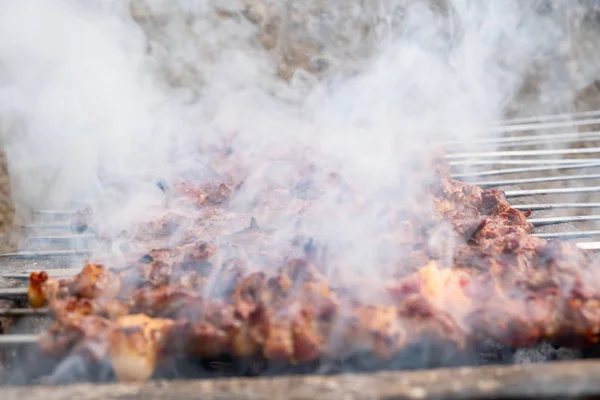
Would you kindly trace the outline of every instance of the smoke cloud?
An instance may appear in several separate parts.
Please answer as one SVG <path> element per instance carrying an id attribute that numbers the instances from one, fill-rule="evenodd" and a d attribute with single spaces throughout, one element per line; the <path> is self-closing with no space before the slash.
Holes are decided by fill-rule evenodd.
<path id="1" fill-rule="evenodd" d="M 390 208 L 414 209 L 428 199 L 413 198 L 423 177 L 406 175 L 440 143 L 449 140 L 466 140 L 490 136 L 489 125 L 501 119 L 533 75 L 538 81 L 519 114 L 540 114 L 570 107 L 574 92 L 591 81 L 599 64 L 587 63 L 596 55 L 572 50 L 585 30 L 589 6 L 582 3 L 565 8 L 558 2 L 505 0 L 489 2 L 463 0 L 435 1 L 372 0 L 359 2 L 327 1 L 80 1 L 13 1 L 0 1 L 0 116 L 3 145 L 6 149 L 17 203 L 26 210 L 58 207 L 74 200 L 92 208 L 105 235 L 129 242 L 139 223 L 161 216 L 166 208 L 183 213 L 167 203 L 156 181 L 173 183 L 191 177 L 207 181 L 229 172 L 243 176 L 244 184 L 233 200 L 232 209 L 246 217 L 227 234 L 246 225 L 252 215 L 282 243 L 300 233 L 327 245 L 331 263 L 344 266 L 377 281 L 377 268 L 402 258 L 379 238 L 398 233 L 390 218 Z M 278 205 L 278 190 L 292 191 L 309 181 L 310 210 L 301 200 Z M 339 205 L 342 196 L 353 196 L 352 205 Z M 584 70 L 576 65 L 595 65 Z"/>

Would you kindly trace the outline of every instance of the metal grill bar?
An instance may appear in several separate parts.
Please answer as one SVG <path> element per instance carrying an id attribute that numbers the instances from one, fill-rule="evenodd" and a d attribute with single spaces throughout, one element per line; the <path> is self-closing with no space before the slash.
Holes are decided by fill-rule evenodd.
<path id="1" fill-rule="evenodd" d="M 595 168 L 600 167 L 600 163 L 572 163 L 568 165 L 558 165 L 539 167 L 529 167 L 513 168 L 494 170 L 471 172 L 459 173 L 451 174 L 451 177 L 457 179 L 464 179 L 470 177 L 480 177 L 487 176 L 504 175 L 525 173 L 536 172 L 553 171 L 574 169 L 587 168 Z"/>
<path id="2" fill-rule="evenodd" d="M 34 224 L 23 226 L 21 227 L 31 230 L 57 229 L 60 230 L 72 230 L 72 225 L 64 223 L 65 222 L 59 222 L 55 223 L 52 223 Z"/>
<path id="3" fill-rule="evenodd" d="M 578 243 L 577 246 L 578 247 L 581 249 L 588 250 L 600 250 L 600 242 L 596 241 L 598 242 L 588 242 Z"/>
<path id="4" fill-rule="evenodd" d="M 18 288 L 0 288 L 0 298 L 23 298 L 27 296 L 27 288 L 25 287 L 20 287 Z"/>
<path id="5" fill-rule="evenodd" d="M 600 208 L 600 203 L 553 203 L 551 204 L 520 204 L 512 205 L 512 207 L 518 210 L 525 211 L 529 210 L 532 211 L 550 210 L 557 209 L 582 208 Z"/>
<path id="6" fill-rule="evenodd" d="M 71 277 L 75 275 L 81 271 L 81 268 L 62 268 L 58 269 L 47 269 L 46 271 L 50 278 L 60 278 Z M 2 277 L 9 279 L 29 279 L 30 274 L 33 272 L 39 272 L 39 269 L 34 269 L 30 270 L 26 270 L 21 273 L 15 274 L 2 274 Z"/>
<path id="7" fill-rule="evenodd" d="M 86 240 L 90 240 L 95 238 L 95 236 L 90 234 L 70 234 L 66 235 L 58 235 L 36 236 L 30 236 L 26 239 L 29 241 L 69 241 Z"/>
<path id="8" fill-rule="evenodd" d="M 34 209 L 33 214 L 40 215 L 50 215 L 54 216 L 58 215 L 63 216 L 71 216 L 77 213 L 80 210 L 35 210 Z"/>
<path id="9" fill-rule="evenodd" d="M 88 255 L 92 252 L 87 249 L 72 249 L 70 250 L 59 250 L 37 251 L 26 251 L 14 253 L 4 253 L 0 254 L 0 258 L 13 258 L 30 259 L 41 258 L 54 257 L 67 256 L 84 255 Z"/>
<path id="10" fill-rule="evenodd" d="M 11 347 L 29 345 L 36 344 L 41 336 L 34 334 L 6 334 L 4 335 L 0 335 L 0 348 L 5 347 Z"/>
<path id="11" fill-rule="evenodd" d="M 536 218 L 527 219 L 535 227 L 566 223 L 570 223 L 590 221 L 600 221 L 600 215 L 589 215 L 585 216 L 580 216 L 558 217 Z"/>
<path id="12" fill-rule="evenodd" d="M 0 308 L 0 316 L 9 317 L 14 317 L 37 316 L 44 316 L 49 315 L 49 310 L 46 308 L 40 308 L 36 309 L 32 308 Z"/>
<path id="13" fill-rule="evenodd" d="M 447 154 L 445 158 L 450 159 L 469 158 L 471 159 L 476 158 L 509 157 L 545 156 L 552 155 L 558 155 L 562 156 L 567 155 L 590 154 L 600 154 L 600 147 L 595 147 L 591 148 L 560 149 L 538 150 L 519 150 L 503 151 L 481 152 L 461 153 Z"/>
<path id="14" fill-rule="evenodd" d="M 500 125 L 504 126 L 518 124 L 528 123 L 545 122 L 565 120 L 570 120 L 582 118 L 600 117 L 600 110 L 590 110 L 592 111 L 587 111 L 546 115 L 526 117 L 513 118 L 500 121 L 497 122 L 493 125 Z"/>
<path id="15" fill-rule="evenodd" d="M 584 187 L 562 188 L 539 189 L 523 190 L 511 190 L 505 192 L 507 198 L 525 197 L 532 196 L 544 195 L 567 194 L 572 194 L 589 193 L 600 192 L 600 186 L 595 186 L 591 187 Z"/>
<path id="16" fill-rule="evenodd" d="M 596 236 L 600 236 L 600 230 L 589 230 L 587 231 L 565 232 L 543 233 L 533 233 L 534 236 L 545 239 L 563 239 L 561 240 L 576 239 Z"/>
<path id="17" fill-rule="evenodd" d="M 584 126 L 598 124 L 600 123 L 600 118 L 592 118 L 584 120 L 564 121 L 554 121 L 535 123 L 531 123 L 513 124 L 493 127 L 489 130 L 492 132 L 500 132 L 504 133 L 517 132 L 522 132 L 539 130 L 563 128 L 571 128 Z"/>
<path id="18" fill-rule="evenodd" d="M 584 159 L 528 159 L 506 160 L 473 160 L 451 161 L 447 163 L 451 166 L 456 166 L 465 165 L 469 166 L 488 165 L 572 165 L 588 163 L 600 163 L 600 158 L 586 158 Z"/>
<path id="19" fill-rule="evenodd" d="M 537 134 L 522 136 L 502 136 L 494 138 L 484 139 L 474 139 L 447 141 L 441 144 L 446 147 L 469 147 L 475 145 L 492 145 L 500 147 L 538 145 L 541 143 L 550 143 L 554 144 L 561 143 L 576 143 L 596 139 L 600 139 L 600 131 L 593 131 L 591 132 L 572 132 L 553 134 Z"/>
<path id="20" fill-rule="evenodd" d="M 583 180 L 600 179 L 600 174 L 588 174 L 584 175 L 568 175 L 545 177 L 530 178 L 506 180 L 502 180 L 482 182 L 473 182 L 473 184 L 486 188 L 502 186 L 508 186 L 524 184 L 540 183 L 553 182 L 558 182 L 568 180 L 572 181 L 575 180 Z"/>

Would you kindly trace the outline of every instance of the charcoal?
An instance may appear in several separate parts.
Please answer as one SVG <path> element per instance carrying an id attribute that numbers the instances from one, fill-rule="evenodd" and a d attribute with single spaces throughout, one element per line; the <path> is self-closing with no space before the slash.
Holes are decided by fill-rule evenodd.
<path id="1" fill-rule="evenodd" d="M 515 353 L 513 357 L 513 362 L 516 364 L 528 364 L 544 362 L 555 360 L 557 359 L 557 350 L 550 344 L 544 342 L 535 347 L 531 348 L 523 349 L 518 349 Z"/>
<path id="2" fill-rule="evenodd" d="M 477 343 L 475 350 L 479 359 L 481 364 L 504 364 L 512 362 L 514 351 L 512 347 L 504 345 L 492 339 L 485 339 Z"/>
<path id="3" fill-rule="evenodd" d="M 556 349 L 556 354 L 557 358 L 556 359 L 560 361 L 567 360 L 574 360 L 583 358 L 583 353 L 581 349 L 563 347 Z"/>

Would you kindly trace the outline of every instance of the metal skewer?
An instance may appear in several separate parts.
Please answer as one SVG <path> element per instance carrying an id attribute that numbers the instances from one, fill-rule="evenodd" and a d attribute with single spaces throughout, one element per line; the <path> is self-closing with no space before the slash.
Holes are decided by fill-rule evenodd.
<path id="1" fill-rule="evenodd" d="M 600 118 L 589 118 L 591 119 L 547 122 L 530 123 L 512 124 L 508 125 L 491 127 L 490 131 L 495 132 L 503 132 L 507 133 L 512 132 L 524 132 L 529 131 L 562 128 L 570 128 L 596 124 L 600 123 Z"/>
<path id="2" fill-rule="evenodd" d="M 46 308 L 40 308 L 36 309 L 32 308 L 0 308 L 0 316 L 10 317 L 14 317 L 16 316 L 20 317 L 33 316 L 44 316 L 49 315 L 49 310 Z"/>
<path id="3" fill-rule="evenodd" d="M 81 268 L 61 268 L 59 269 L 45 269 L 45 271 L 49 277 L 55 279 L 68 278 L 72 277 L 81 272 Z M 31 272 L 39 272 L 39 268 L 35 270 L 26 270 L 21 273 L 11 274 L 0 274 L 0 278 L 11 279 L 29 279 Z"/>
<path id="4" fill-rule="evenodd" d="M 586 175 L 566 175 L 546 177 L 529 178 L 508 180 L 502 180 L 483 182 L 473 182 L 473 184 L 485 188 L 516 185 L 523 184 L 539 183 L 554 182 L 558 182 L 568 180 L 581 180 L 600 179 L 600 174 L 588 174 Z"/>
<path id="5" fill-rule="evenodd" d="M 559 239 L 564 240 L 584 238 L 587 237 L 600 236 L 600 230 L 589 230 L 587 231 L 566 232 L 544 233 L 533 233 L 533 237 L 534 236 L 545 239 Z"/>
<path id="6" fill-rule="evenodd" d="M 559 209 L 582 208 L 600 208 L 600 203 L 553 203 L 549 204 L 515 204 L 511 206 L 517 210 L 524 211 L 530 210 L 533 211 L 548 210 Z"/>
<path id="7" fill-rule="evenodd" d="M 40 335 L 32 334 L 5 334 L 0 336 L 0 347 L 14 347 L 24 345 L 29 345 L 36 344 L 40 337 Z"/>
<path id="8" fill-rule="evenodd" d="M 563 188 L 538 189 L 524 190 L 516 190 L 506 191 L 505 194 L 507 198 L 523 197 L 530 196 L 542 195 L 563 194 L 572 194 L 589 193 L 600 192 L 600 186 L 594 186 L 592 187 L 585 187 Z"/>
<path id="9" fill-rule="evenodd" d="M 600 221 L 600 215 L 587 215 L 585 216 L 578 216 L 556 217 L 536 218 L 528 219 L 529 222 L 536 227 L 558 224 L 565 223 L 570 223 L 590 221 Z"/>
<path id="10" fill-rule="evenodd" d="M 501 151 L 481 152 L 461 153 L 447 154 L 446 159 L 475 158 L 507 157 L 520 157 L 537 156 L 560 155 L 594 154 L 600 154 L 600 147 L 594 147 L 590 148 L 577 148 L 541 150 L 519 150 Z"/>
<path id="11" fill-rule="evenodd" d="M 498 121 L 493 125 L 510 125 L 528 123 L 543 122 L 578 119 L 581 118 L 600 117 L 600 110 L 591 110 L 589 111 L 583 111 L 570 113 L 566 113 L 547 115 L 514 118 Z"/>
<path id="12" fill-rule="evenodd" d="M 91 250 L 85 249 L 77 249 L 73 250 L 59 250 L 37 251 L 27 251 L 12 253 L 4 253 L 0 254 L 0 258 L 28 259 L 31 258 L 42 258 L 64 256 L 89 255 L 91 252 Z"/>
<path id="13" fill-rule="evenodd" d="M 35 236 L 31 236 L 27 237 L 27 241 L 67 241 L 86 240 L 90 240 L 95 238 L 95 236 L 90 234 L 69 234 L 65 235 L 57 235 Z"/>
<path id="14" fill-rule="evenodd" d="M 588 163 L 600 163 L 600 158 L 584 158 L 580 159 L 527 159 L 505 160 L 470 160 L 452 161 L 448 162 L 449 166 L 469 165 L 467 166 L 488 165 L 572 165 Z"/>
<path id="15" fill-rule="evenodd" d="M 15 288 L 0 288 L 0 298 L 23 298 L 27 297 L 27 293 L 28 291 L 27 287 L 19 287 Z"/>
<path id="16" fill-rule="evenodd" d="M 51 210 L 45 209 L 47 210 L 36 210 L 32 211 L 33 214 L 42 215 L 70 215 L 68 216 L 75 214 L 81 210 L 75 209 L 55 210 Z"/>
<path id="17" fill-rule="evenodd" d="M 600 250 L 600 241 L 595 241 L 597 242 L 587 242 L 577 243 L 577 247 L 584 250 Z"/>
<path id="18" fill-rule="evenodd" d="M 492 145 L 496 147 L 525 146 L 530 145 L 538 145 L 541 143 L 572 143 L 583 142 L 589 140 L 600 139 L 600 131 L 592 131 L 590 132 L 573 132 L 553 134 L 537 134 L 518 136 L 502 136 L 493 138 L 456 140 L 448 141 L 441 143 L 442 146 L 449 147 L 469 147 L 473 145 Z"/>
<path id="19" fill-rule="evenodd" d="M 73 226 L 69 223 L 61 222 L 49 222 L 45 223 L 31 224 L 23 227 L 33 229 L 51 229 L 66 228 L 70 228 Z"/>
<path id="20" fill-rule="evenodd" d="M 451 177 L 457 179 L 462 179 L 470 177 L 478 177 L 500 175 L 504 175 L 522 173 L 538 172 L 573 169 L 594 168 L 600 167 L 600 163 L 579 163 L 575 162 L 569 165 L 558 165 L 539 167 L 531 167 L 511 168 L 485 171 L 451 174 Z"/>

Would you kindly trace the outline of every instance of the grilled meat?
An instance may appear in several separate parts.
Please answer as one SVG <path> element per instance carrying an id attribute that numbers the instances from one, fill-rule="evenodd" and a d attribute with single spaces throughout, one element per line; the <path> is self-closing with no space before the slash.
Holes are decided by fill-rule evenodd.
<path id="1" fill-rule="evenodd" d="M 528 346 L 541 340 L 595 343 L 600 332 L 600 277 L 591 266 L 598 261 L 569 245 L 543 240 L 530 235 L 531 226 L 523 213 L 510 207 L 503 193 L 450 179 L 442 164 L 433 180 L 422 185 L 422 210 L 390 208 L 389 219 L 396 222 L 397 234 L 365 239 L 365 243 L 380 242 L 406 256 L 380 271 L 388 289 L 377 301 L 368 301 L 358 295 L 365 283 L 359 275 L 353 280 L 333 277 L 326 260 L 327 248 L 300 236 L 291 241 L 288 252 L 281 255 L 277 236 L 261 228 L 254 218 L 247 228 L 224 236 L 221 229 L 232 192 L 226 184 L 201 187 L 185 184 L 175 185 L 173 193 L 191 200 L 193 207 L 200 207 L 205 218 L 197 221 L 205 228 L 179 246 L 151 250 L 136 256 L 135 260 L 109 269 L 98 263 L 86 265 L 78 276 L 63 280 L 50 280 L 44 272 L 31 274 L 28 299 L 34 308 L 48 303 L 57 320 L 40 344 L 49 355 L 62 356 L 75 349 L 93 349 L 95 359 L 109 357 L 119 380 L 142 380 L 151 377 L 156 365 L 168 357 L 185 355 L 208 359 L 226 354 L 245 359 L 256 358 L 292 364 L 309 362 L 325 357 L 343 357 L 366 350 L 384 360 L 425 338 L 450 343 L 462 350 L 482 338 L 491 338 L 509 345 Z M 145 229 L 143 237 L 167 235 L 184 222 L 180 215 L 167 214 Z M 310 201 L 301 209 L 310 214 Z M 353 275 L 353 271 L 344 271 L 344 277 Z"/>
<path id="2" fill-rule="evenodd" d="M 28 290 L 28 300 L 30 305 L 35 308 L 39 308 L 45 305 L 47 300 L 47 296 L 51 293 L 43 287 L 48 280 L 48 276 L 46 272 L 42 271 L 39 273 L 33 272 L 30 274 Z"/>
<path id="3" fill-rule="evenodd" d="M 142 314 L 120 316 L 116 319 L 108 334 L 108 355 L 117 378 L 121 381 L 136 381 L 145 380 L 151 377 L 162 355 L 162 351 L 167 340 L 172 339 L 169 334 L 174 324 L 172 320 L 152 318 Z"/>

